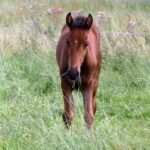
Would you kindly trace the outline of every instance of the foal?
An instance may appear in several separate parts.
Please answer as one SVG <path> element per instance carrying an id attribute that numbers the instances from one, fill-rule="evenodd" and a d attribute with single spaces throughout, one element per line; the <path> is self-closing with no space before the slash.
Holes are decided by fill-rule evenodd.
<path id="1" fill-rule="evenodd" d="M 96 96 L 98 85 L 99 76 L 101 65 L 101 59 L 100 36 L 99 31 L 97 27 L 93 23 L 93 18 L 89 13 L 88 17 L 79 16 L 74 19 L 72 18 L 71 13 L 68 13 L 66 17 L 66 23 L 63 28 L 57 45 L 56 54 L 57 62 L 59 67 L 61 80 L 61 84 L 64 100 L 64 107 L 63 120 L 66 127 L 69 128 L 73 119 L 74 115 L 74 104 L 72 95 L 72 91 L 78 89 L 82 92 L 84 104 L 84 118 L 89 128 L 92 128 L 94 116 L 96 111 Z"/>

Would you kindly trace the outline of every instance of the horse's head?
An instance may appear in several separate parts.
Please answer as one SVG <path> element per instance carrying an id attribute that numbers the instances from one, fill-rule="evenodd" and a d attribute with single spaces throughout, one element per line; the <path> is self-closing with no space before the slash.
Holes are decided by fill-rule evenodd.
<path id="1" fill-rule="evenodd" d="M 93 22 L 93 19 L 91 15 L 89 14 L 90 15 L 86 18 L 87 17 L 78 17 L 74 19 L 72 18 L 71 13 L 68 13 L 66 17 L 66 23 L 69 28 L 69 32 L 68 37 L 66 41 L 68 54 L 68 75 L 71 80 L 77 80 L 80 74 L 81 66 L 83 62 L 87 51 L 89 47 L 88 34 Z"/>

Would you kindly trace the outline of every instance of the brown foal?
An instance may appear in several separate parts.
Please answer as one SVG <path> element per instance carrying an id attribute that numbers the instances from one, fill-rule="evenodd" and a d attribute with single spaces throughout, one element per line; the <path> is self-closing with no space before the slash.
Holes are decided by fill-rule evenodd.
<path id="1" fill-rule="evenodd" d="M 101 65 L 101 61 L 102 57 L 100 45 L 100 34 L 98 28 L 93 23 L 93 18 L 89 13 L 88 17 L 78 16 L 74 19 L 72 18 L 71 13 L 68 13 L 66 17 L 66 23 L 63 28 L 57 45 L 56 54 L 57 62 L 59 67 L 61 80 L 61 84 L 64 100 L 64 108 L 63 119 L 66 127 L 69 128 L 72 122 L 74 115 L 74 104 L 73 100 L 72 91 L 77 89 L 81 91 L 83 96 L 85 113 L 84 114 L 84 119 L 90 129 L 93 125 L 93 120 L 95 115 L 96 109 L 96 96 L 98 85 L 99 76 Z"/>

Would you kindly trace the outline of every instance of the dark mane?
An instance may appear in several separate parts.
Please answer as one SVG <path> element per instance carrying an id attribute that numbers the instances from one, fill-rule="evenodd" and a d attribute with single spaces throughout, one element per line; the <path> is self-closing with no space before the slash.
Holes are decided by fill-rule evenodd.
<path id="1" fill-rule="evenodd" d="M 85 22 L 86 18 L 82 16 L 77 16 L 74 20 L 72 25 L 71 28 L 72 29 L 78 28 L 81 29 L 86 29 L 86 25 Z"/>

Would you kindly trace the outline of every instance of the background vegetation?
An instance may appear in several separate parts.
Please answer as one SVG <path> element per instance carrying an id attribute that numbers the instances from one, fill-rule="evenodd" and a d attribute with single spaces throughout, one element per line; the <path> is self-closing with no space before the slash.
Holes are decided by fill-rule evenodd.
<path id="1" fill-rule="evenodd" d="M 40 0 L 32 1 L 6 0 L 4 1 L 0 0 L 0 149 L 8 150 L 25 149 L 86 149 L 97 149 L 134 150 L 146 150 L 150 149 L 150 18 L 150 3 L 147 1 L 140 1 L 100 0 L 102 1 L 95 0 L 85 1 L 81 0 L 75 1 L 66 0 L 62 1 L 58 0 Z M 60 81 L 58 69 L 55 58 L 55 49 L 62 27 L 65 22 L 65 16 L 70 10 L 74 15 L 81 14 L 86 15 L 89 13 L 93 14 L 94 20 L 101 32 L 101 43 L 103 51 L 103 60 L 100 78 L 100 85 L 97 95 L 97 111 L 94 124 L 95 124 L 92 139 L 89 138 L 89 134 L 84 124 L 83 117 L 83 104 L 82 97 L 79 92 L 74 93 L 76 109 L 76 115 L 71 130 L 67 131 L 64 129 L 61 116 L 63 111 L 63 100 L 60 85 Z"/>

